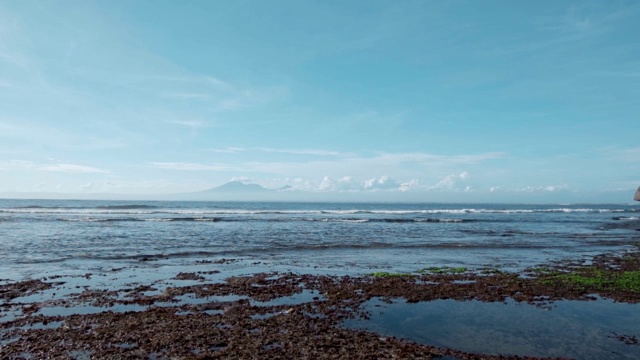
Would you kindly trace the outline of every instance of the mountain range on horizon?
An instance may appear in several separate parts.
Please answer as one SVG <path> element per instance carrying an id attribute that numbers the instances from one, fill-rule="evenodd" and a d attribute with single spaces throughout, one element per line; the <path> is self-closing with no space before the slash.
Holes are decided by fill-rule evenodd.
<path id="1" fill-rule="evenodd" d="M 274 192 L 291 190 L 293 188 L 289 185 L 286 185 L 280 188 L 274 189 L 266 188 L 258 184 L 254 183 L 248 183 L 241 181 L 237 180 L 233 180 L 226 183 L 216 187 L 209 189 L 197 192 L 198 194 L 207 193 L 257 193 Z"/>
<path id="2" fill-rule="evenodd" d="M 365 191 L 308 191 L 296 189 L 289 185 L 278 188 L 267 188 L 259 184 L 234 179 L 221 185 L 204 190 L 188 192 L 165 194 L 150 194 L 84 193 L 50 193 L 46 192 L 32 193 L 0 193 L 0 198 L 15 199 L 50 199 L 125 200 L 209 201 L 299 201 L 376 202 L 454 202 L 487 203 L 486 199 L 473 193 L 459 193 L 460 198 L 456 201 L 443 197 L 444 193 L 430 192 Z M 577 193 L 567 193 L 562 200 L 558 200 L 555 195 L 550 193 L 545 196 L 528 197 L 524 194 L 512 193 L 488 202 L 501 203 L 621 203 L 633 200 L 628 193 L 621 191 L 612 191 L 599 194 Z"/>

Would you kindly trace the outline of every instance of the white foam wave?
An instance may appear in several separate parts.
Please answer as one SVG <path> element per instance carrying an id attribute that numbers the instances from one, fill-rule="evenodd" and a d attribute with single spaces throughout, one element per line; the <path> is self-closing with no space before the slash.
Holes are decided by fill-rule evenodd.
<path id="1" fill-rule="evenodd" d="M 187 215 L 197 216 L 218 215 L 317 215 L 321 214 L 332 215 L 351 215 L 358 214 L 391 215 L 432 214 L 495 214 L 560 213 L 616 213 L 629 211 L 624 209 L 571 208 L 512 209 L 465 208 L 461 209 L 432 209 L 410 210 L 379 210 L 359 209 L 337 210 L 281 210 L 271 209 L 259 210 L 237 209 L 122 209 L 102 209 L 54 208 L 0 208 L 0 214 L 26 214 L 43 215 L 50 214 L 87 216 L 92 215 Z"/>

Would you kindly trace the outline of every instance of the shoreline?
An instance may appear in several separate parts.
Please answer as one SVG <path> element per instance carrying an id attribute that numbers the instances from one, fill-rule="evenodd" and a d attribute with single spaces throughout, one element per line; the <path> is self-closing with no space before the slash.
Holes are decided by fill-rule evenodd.
<path id="1" fill-rule="evenodd" d="M 474 352 L 460 350 L 463 346 L 434 346 L 426 339 L 418 343 L 398 334 L 406 330 L 398 327 L 376 332 L 366 330 L 383 328 L 385 324 L 376 319 L 381 311 L 411 311 L 407 319 L 421 315 L 414 304 L 450 304 L 500 303 L 510 309 L 517 305 L 515 314 L 528 312 L 522 303 L 537 309 L 552 309 L 555 303 L 603 304 L 616 311 L 629 304 L 628 313 L 638 313 L 640 298 L 640 252 L 636 250 L 621 255 L 605 254 L 596 256 L 585 264 L 574 261 L 555 262 L 516 272 L 505 272 L 490 268 L 472 270 L 446 267 L 418 269 L 413 273 L 396 273 L 380 272 L 363 275 L 302 274 L 289 272 L 264 272 L 244 274 L 240 270 L 226 271 L 237 260 L 202 261 L 200 271 L 175 273 L 172 278 L 143 283 L 125 276 L 118 284 L 103 282 L 100 275 L 58 275 L 0 285 L 1 317 L 0 356 L 11 359 L 36 358 L 44 354 L 73 359 L 122 357 L 163 359 L 180 358 L 409 358 L 494 359 L 568 357 L 560 351 L 552 356 L 524 353 L 502 353 L 490 350 Z M 639 331 L 614 328 L 599 339 L 624 353 L 640 354 Z"/>

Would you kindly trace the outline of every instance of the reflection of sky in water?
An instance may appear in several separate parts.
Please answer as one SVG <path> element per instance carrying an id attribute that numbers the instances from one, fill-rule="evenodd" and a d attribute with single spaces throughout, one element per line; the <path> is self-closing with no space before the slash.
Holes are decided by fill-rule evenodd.
<path id="1" fill-rule="evenodd" d="M 413 304 L 401 302 L 387 304 L 374 299 L 367 304 L 372 316 L 370 321 L 352 320 L 347 322 L 347 327 L 364 328 L 384 335 L 403 337 L 424 344 L 442 347 L 449 347 L 468 352 L 553 357 L 568 357 L 580 359 L 640 359 L 640 345 L 628 345 L 613 337 L 614 333 L 640 336 L 640 304 L 615 303 L 609 300 L 585 301 L 559 301 L 552 304 L 550 308 L 541 307 L 510 301 L 506 304 L 469 301 L 440 300 Z"/>

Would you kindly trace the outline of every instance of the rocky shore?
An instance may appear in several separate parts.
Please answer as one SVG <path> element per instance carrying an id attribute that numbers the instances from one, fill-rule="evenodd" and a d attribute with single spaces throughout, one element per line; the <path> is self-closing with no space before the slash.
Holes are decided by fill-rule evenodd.
<path id="1" fill-rule="evenodd" d="M 372 309 L 367 304 L 373 299 L 383 302 L 419 303 L 447 299 L 458 301 L 504 302 L 509 301 L 543 307 L 560 300 L 597 301 L 609 298 L 617 303 L 636 304 L 640 302 L 640 252 L 630 252 L 623 255 L 599 255 L 587 263 L 560 262 L 534 268 L 518 273 L 503 272 L 499 269 L 432 268 L 418 269 L 413 273 L 375 273 L 359 276 L 337 276 L 271 272 L 225 277 L 224 264 L 201 261 L 199 271 L 178 273 L 166 283 L 131 283 L 118 288 L 80 286 L 67 275 L 17 282 L 5 281 L 0 287 L 0 359 L 194 359 L 222 358 L 227 359 L 296 359 L 538 359 L 528 354 L 472 353 L 456 349 L 416 343 L 402 338 L 344 326 L 351 319 L 368 322 Z M 640 325 L 635 333 L 612 331 L 608 336 L 629 349 L 629 353 L 639 352 Z M 91 280 L 93 274 L 85 274 L 83 280 Z"/>

